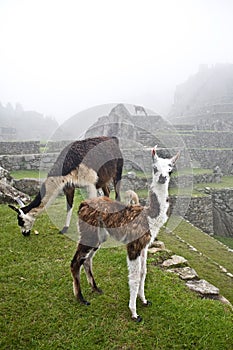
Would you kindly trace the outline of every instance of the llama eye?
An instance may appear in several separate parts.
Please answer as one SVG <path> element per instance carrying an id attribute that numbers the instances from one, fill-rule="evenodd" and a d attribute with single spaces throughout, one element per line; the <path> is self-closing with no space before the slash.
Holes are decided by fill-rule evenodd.
<path id="1" fill-rule="evenodd" d="M 158 168 L 155 166 L 153 166 L 153 171 L 155 175 L 158 171 Z"/>

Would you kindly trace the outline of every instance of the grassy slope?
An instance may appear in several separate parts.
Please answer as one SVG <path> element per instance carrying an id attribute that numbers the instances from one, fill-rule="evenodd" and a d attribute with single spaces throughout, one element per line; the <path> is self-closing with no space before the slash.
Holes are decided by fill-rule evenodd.
<path id="1" fill-rule="evenodd" d="M 76 302 L 72 294 L 72 285 L 69 267 L 70 261 L 76 248 L 76 243 L 65 236 L 59 235 L 46 214 L 41 215 L 36 222 L 35 226 L 40 232 L 39 236 L 33 235 L 28 238 L 23 237 L 19 232 L 13 212 L 5 206 L 0 206 L 0 216 L 5 219 L 0 221 L 1 239 L 1 270 L 0 274 L 1 284 L 1 332 L 0 336 L 1 342 L 0 349 L 14 350 L 19 349 L 98 349 L 216 349 L 233 349 L 232 312 L 225 306 L 215 301 L 198 299 L 196 295 L 187 290 L 177 277 L 163 271 L 149 264 L 146 288 L 148 299 L 152 301 L 152 307 L 144 308 L 138 303 L 138 312 L 143 316 L 144 322 L 139 325 L 131 321 L 128 306 L 127 268 L 124 248 L 116 248 L 102 249 L 95 258 L 94 268 L 97 280 L 105 293 L 100 296 L 91 293 L 86 281 L 82 273 L 83 291 L 92 304 L 88 307 L 82 306 Z"/>
<path id="2" fill-rule="evenodd" d="M 185 221 L 178 221 L 178 217 L 171 220 L 170 226 L 175 228 L 171 234 L 165 230 L 161 230 L 160 237 L 165 243 L 166 246 L 177 254 L 181 255 L 188 259 L 191 266 L 195 268 L 200 277 L 205 279 L 219 288 L 221 294 L 227 298 L 233 305 L 233 296 L 232 292 L 233 288 L 233 279 L 220 270 L 219 265 L 225 267 L 229 272 L 233 274 L 233 253 L 228 251 L 226 247 L 221 244 L 215 239 L 208 235 L 203 233 L 202 231 Z M 178 237 L 196 248 L 198 252 L 193 251 L 188 248 L 187 244 L 181 241 Z"/>

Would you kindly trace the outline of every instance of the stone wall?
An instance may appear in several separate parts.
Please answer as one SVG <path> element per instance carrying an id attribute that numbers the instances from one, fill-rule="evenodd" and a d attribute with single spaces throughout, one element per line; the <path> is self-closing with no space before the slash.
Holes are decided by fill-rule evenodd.
<path id="1" fill-rule="evenodd" d="M 212 192 L 213 210 L 213 212 L 214 234 L 222 236 L 229 236 L 233 237 L 233 189 L 223 189 L 221 190 Z"/>
<path id="2" fill-rule="evenodd" d="M 60 141 L 52 141 L 47 143 L 46 145 L 46 149 L 48 153 L 55 153 L 59 152 L 65 148 L 65 147 L 73 141 L 70 140 L 64 140 Z"/>
<path id="3" fill-rule="evenodd" d="M 9 155 L 28 154 L 35 154 L 40 153 L 40 142 L 38 141 L 28 141 L 26 142 L 0 142 L 0 155 Z"/>
<path id="4" fill-rule="evenodd" d="M 225 175 L 232 175 L 233 173 L 233 165 L 231 160 L 233 159 L 233 149 L 225 150 L 216 149 L 210 150 L 206 150 L 195 148 L 197 149 L 190 149 L 189 152 L 191 158 L 193 162 L 196 162 L 196 167 L 203 168 L 208 168 L 212 169 L 218 165 L 221 169 L 222 173 Z"/>
<path id="5" fill-rule="evenodd" d="M 177 134 L 166 133 L 160 134 L 156 134 L 157 142 L 169 147 L 180 147 L 183 140 L 183 144 L 188 148 L 215 148 L 213 149 L 222 148 L 220 149 L 227 148 L 233 148 L 233 132 L 226 132 L 228 131 L 223 132 L 215 131 L 217 132 L 197 131 L 193 130 L 191 132 L 187 130 L 187 133 L 185 130 L 180 133 L 178 129 Z M 155 141 L 153 145 L 156 143 Z"/>
<path id="6" fill-rule="evenodd" d="M 179 197 L 179 199 L 175 196 L 171 196 L 171 210 L 172 214 L 181 216 L 192 223 L 195 226 L 199 228 L 205 232 L 213 235 L 214 230 L 213 215 L 213 207 L 212 200 L 211 196 L 197 197 Z"/>
<path id="7" fill-rule="evenodd" d="M 191 197 L 193 198 L 185 197 L 179 197 L 178 200 L 176 196 L 171 197 L 171 210 L 173 214 L 182 216 L 189 221 L 195 226 L 207 233 L 227 237 L 233 237 L 233 189 L 223 189 L 219 190 L 211 190 L 210 195 L 202 197 Z"/>
<path id="8" fill-rule="evenodd" d="M 38 154 L 34 154 L 16 155 L 12 156 L 4 155 L 0 156 L 0 166 L 1 166 L 9 171 L 22 170 L 46 170 L 46 171 L 50 169 L 54 163 L 58 155 L 57 153 L 47 153 L 46 155 Z"/>

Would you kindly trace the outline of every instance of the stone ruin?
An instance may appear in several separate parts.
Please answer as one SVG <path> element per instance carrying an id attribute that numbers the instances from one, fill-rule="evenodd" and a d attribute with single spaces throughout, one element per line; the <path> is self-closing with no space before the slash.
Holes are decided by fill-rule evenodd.
<path id="1" fill-rule="evenodd" d="M 10 175 L 8 171 L 0 166 L 0 204 L 9 204 L 7 203 L 15 204 L 17 203 L 17 199 L 19 199 L 25 203 L 29 202 L 30 201 L 30 197 L 26 194 L 14 187 L 14 181 L 12 177 Z"/>

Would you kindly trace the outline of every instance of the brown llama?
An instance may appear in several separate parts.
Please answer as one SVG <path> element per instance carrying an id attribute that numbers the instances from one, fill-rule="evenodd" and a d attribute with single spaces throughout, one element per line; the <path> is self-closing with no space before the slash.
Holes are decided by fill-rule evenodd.
<path id="1" fill-rule="evenodd" d="M 73 279 L 73 286 L 74 294 L 79 301 L 86 305 L 91 304 L 82 296 L 80 281 L 80 271 L 83 264 L 87 279 L 94 291 L 101 293 L 101 291 L 97 286 L 92 271 L 92 258 L 100 246 L 107 238 L 107 233 L 115 239 L 127 245 L 127 260 L 129 275 L 129 283 L 130 295 L 129 306 L 133 320 L 139 322 L 143 319 L 137 314 L 136 307 L 136 300 L 138 295 L 144 306 L 151 305 L 144 295 L 144 287 L 146 275 L 147 250 L 149 246 L 154 240 L 158 233 L 160 228 L 167 220 L 167 214 L 169 206 L 168 193 L 168 188 L 171 172 L 180 154 L 168 159 L 159 158 L 156 153 L 156 148 L 153 148 L 152 153 L 153 168 L 152 175 L 152 183 L 149 192 L 149 207 L 143 207 L 140 205 L 126 205 L 110 199 L 106 197 L 102 197 L 91 199 L 84 201 L 80 204 L 78 215 L 78 223 L 80 235 L 80 240 L 78 244 L 77 249 L 71 263 L 71 271 Z"/>
<path id="2" fill-rule="evenodd" d="M 105 196 L 109 196 L 109 189 L 108 184 L 112 179 L 114 186 L 116 199 L 120 201 L 120 182 L 122 174 L 123 160 L 121 152 L 119 148 L 119 140 L 115 137 L 108 137 L 102 136 L 74 142 L 64 148 L 51 169 L 39 192 L 33 201 L 26 206 L 19 208 L 9 205 L 18 215 L 18 224 L 24 236 L 29 236 L 32 227 L 36 218 L 50 203 L 58 194 L 63 189 L 66 196 L 67 204 L 67 216 L 65 225 L 60 233 L 65 233 L 68 229 L 70 223 L 73 205 L 75 187 L 86 187 L 88 190 L 89 198 L 97 197 L 97 189 L 102 188 Z"/>

